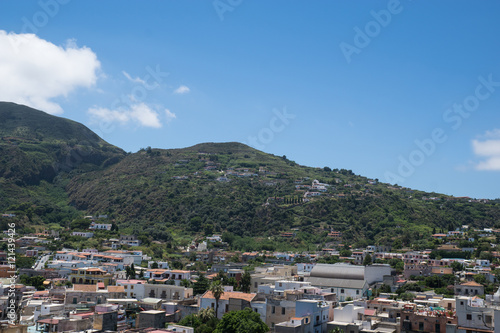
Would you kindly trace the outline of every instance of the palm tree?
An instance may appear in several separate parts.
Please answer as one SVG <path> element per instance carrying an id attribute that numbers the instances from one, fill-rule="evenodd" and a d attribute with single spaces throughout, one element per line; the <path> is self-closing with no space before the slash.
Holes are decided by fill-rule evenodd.
<path id="1" fill-rule="evenodd" d="M 221 297 L 224 294 L 224 290 L 223 286 L 219 280 L 212 282 L 209 288 L 210 293 L 211 292 L 215 299 L 216 300 L 215 317 L 218 318 L 218 309 L 219 305 L 218 302 Z"/>
<path id="2" fill-rule="evenodd" d="M 206 323 L 211 319 L 215 317 L 215 313 L 213 308 L 212 308 L 206 307 L 208 308 L 201 309 L 199 310 L 198 315 L 200 319 L 203 323 Z"/>

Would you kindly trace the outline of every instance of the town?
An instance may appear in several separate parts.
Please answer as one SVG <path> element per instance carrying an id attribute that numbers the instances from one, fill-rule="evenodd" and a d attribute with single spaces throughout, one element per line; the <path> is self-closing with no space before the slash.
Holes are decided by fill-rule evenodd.
<path id="1" fill-rule="evenodd" d="M 500 316 L 500 253 L 497 249 L 500 230 L 490 228 L 474 229 L 464 225 L 456 230 L 433 234 L 430 240 L 435 248 L 418 251 L 408 248 L 393 250 L 389 247 L 372 245 L 360 249 L 342 243 L 342 232 L 331 230 L 329 247 L 315 251 L 291 252 L 262 251 L 246 252 L 229 250 L 223 235 L 214 234 L 178 250 L 176 259 L 169 261 L 142 253 L 140 240 L 134 235 L 122 235 L 118 238 L 109 238 L 100 248 L 54 249 L 52 245 L 61 239 L 59 231 L 45 230 L 40 233 L 17 235 L 5 231 L 0 259 L 0 279 L 3 292 L 0 300 L 1 332 L 211 332 L 217 323 L 232 315 L 241 320 L 259 320 L 267 332 L 342 332 L 346 333 L 371 332 L 391 333 L 410 332 L 499 332 L 500 327 L 495 325 L 495 317 Z M 71 232 L 74 237 L 91 238 L 95 232 L 110 232 L 113 227 L 105 215 L 85 217 L 90 221 L 89 230 Z M 9 256 L 9 238 L 14 239 L 15 267 Z M 2 214 L 2 219 L 15 222 L 16 214 Z M 280 234 L 284 238 L 295 238 L 294 230 Z"/>

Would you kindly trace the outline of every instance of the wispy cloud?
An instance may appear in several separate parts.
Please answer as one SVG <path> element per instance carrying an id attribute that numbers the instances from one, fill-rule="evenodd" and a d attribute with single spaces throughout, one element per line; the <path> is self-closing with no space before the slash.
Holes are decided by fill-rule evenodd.
<path id="1" fill-rule="evenodd" d="M 126 71 L 122 71 L 123 75 L 130 81 L 136 83 L 145 84 L 145 81 L 142 79 L 138 77 L 134 78 L 129 74 Z"/>
<path id="2" fill-rule="evenodd" d="M 190 88 L 184 85 L 179 86 L 177 89 L 174 90 L 174 94 L 185 94 L 190 92 Z"/>
<path id="3" fill-rule="evenodd" d="M 88 88 L 94 85 L 97 81 L 100 64 L 95 53 L 87 47 L 77 47 L 75 40 L 68 40 L 65 46 L 55 45 L 33 34 L 23 34 L 9 33 L 0 29 L 0 79 L 0 100 L 10 101 L 27 105 L 54 114 L 63 114 L 62 106 L 51 100 L 58 97 L 66 96 L 71 92 L 80 87 Z"/>
<path id="4" fill-rule="evenodd" d="M 123 108 L 112 110 L 100 107 L 94 107 L 89 109 L 88 112 L 90 114 L 94 121 L 99 121 L 103 120 L 109 122 L 117 122 L 124 125 L 133 122 L 137 122 L 144 127 L 159 128 L 163 126 L 160 120 L 160 116 L 158 112 L 144 103 L 132 104 L 128 109 Z M 175 118 L 175 114 L 173 114 L 173 118 Z"/>
<path id="5" fill-rule="evenodd" d="M 477 156 L 482 158 L 483 160 L 476 164 L 475 167 L 476 170 L 500 171 L 500 129 L 495 129 L 487 132 L 483 135 L 479 137 L 484 139 L 476 139 L 472 140 L 472 147 L 474 152 Z"/>
<path id="6" fill-rule="evenodd" d="M 165 109 L 166 118 L 166 122 L 168 123 L 172 121 L 172 120 L 177 118 L 176 114 L 167 109 Z"/>

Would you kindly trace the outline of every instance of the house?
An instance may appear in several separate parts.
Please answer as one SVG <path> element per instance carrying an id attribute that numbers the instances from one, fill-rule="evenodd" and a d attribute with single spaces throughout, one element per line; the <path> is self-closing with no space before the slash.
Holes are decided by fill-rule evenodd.
<path id="1" fill-rule="evenodd" d="M 107 303 L 107 299 L 118 299 L 125 298 L 126 294 L 123 286 L 105 286 L 101 284 L 88 285 L 78 284 L 74 284 L 72 288 L 66 290 L 64 303 L 67 308 L 77 308 L 79 304 L 86 304 L 90 305 L 103 304 Z"/>
<path id="2" fill-rule="evenodd" d="M 169 265 L 168 262 L 158 261 L 148 261 L 148 267 L 150 270 L 155 263 L 156 263 L 158 269 L 169 269 Z"/>
<path id="3" fill-rule="evenodd" d="M 216 242 L 222 242 L 222 238 L 221 235 L 215 235 L 214 233 L 214 235 L 210 237 L 206 237 L 206 240 L 213 243 Z"/>
<path id="4" fill-rule="evenodd" d="M 480 296 L 484 295 L 484 286 L 474 281 L 470 281 L 458 285 L 454 285 L 455 295 L 468 296 Z"/>
<path id="5" fill-rule="evenodd" d="M 89 229 L 96 230 L 105 230 L 110 231 L 112 227 L 112 224 L 101 224 L 93 222 L 92 222 L 90 226 L 89 225 Z"/>
<path id="6" fill-rule="evenodd" d="M 303 332 L 327 332 L 327 323 L 333 319 L 333 303 L 319 300 L 314 300 L 302 299 L 297 301 L 296 302 L 295 317 L 309 317 L 308 323 L 310 323 L 309 327 Z"/>
<path id="7" fill-rule="evenodd" d="M 144 296 L 151 298 L 160 298 L 163 300 L 184 300 L 193 297 L 193 288 L 187 288 L 179 286 L 164 284 L 144 284 Z"/>
<path id="8" fill-rule="evenodd" d="M 251 308 L 251 303 L 255 298 L 257 294 L 253 293 L 248 293 L 228 291 L 222 294 L 219 300 L 218 304 L 218 308 L 217 317 L 220 318 L 226 313 L 230 311 L 234 311 L 241 310 L 245 308 Z M 216 306 L 216 302 L 214 297 L 211 291 L 208 291 L 200 297 L 200 309 L 208 308 L 212 308 L 215 310 Z"/>
<path id="9" fill-rule="evenodd" d="M 74 236 L 77 236 L 87 238 L 92 238 L 94 234 L 93 232 L 83 232 L 76 231 L 72 232 L 73 237 Z"/>
<path id="10" fill-rule="evenodd" d="M 455 328 L 457 324 L 457 315 L 454 311 L 444 310 L 436 310 L 429 308 L 418 308 L 413 305 L 406 305 L 401 314 L 400 329 L 402 333 L 419 331 L 428 332 L 434 332 L 445 333 L 449 332 L 448 327 L 451 329 Z"/>
<path id="11" fill-rule="evenodd" d="M 141 241 L 134 235 L 121 235 L 119 241 L 120 244 L 122 245 L 135 246 L 139 246 L 141 243 Z"/>
<path id="12" fill-rule="evenodd" d="M 359 332 L 362 325 L 361 321 L 363 316 L 365 312 L 365 308 L 361 306 L 356 306 L 353 304 L 346 304 L 346 305 L 338 307 L 334 309 L 333 321 L 328 322 L 327 327 L 329 332 L 336 328 L 340 328 L 344 332 Z"/>
<path id="13" fill-rule="evenodd" d="M 146 297 L 145 296 L 145 285 L 146 281 L 142 280 L 136 280 L 133 279 L 129 280 L 117 280 L 116 283 L 117 286 L 123 286 L 127 298 L 138 299 L 136 300 L 141 300 Z"/>
<path id="14" fill-rule="evenodd" d="M 112 284 L 113 275 L 110 274 L 103 270 L 99 268 L 91 267 L 84 267 L 78 268 L 71 269 L 71 273 L 68 276 L 68 281 L 74 284 L 89 284 L 94 285 L 98 283 L 102 283 L 106 286 Z"/>
<path id="15" fill-rule="evenodd" d="M 487 307 L 482 299 L 476 296 L 472 297 L 460 296 L 456 298 L 456 314 L 458 318 L 457 329 L 457 333 L 476 332 L 495 332 L 494 325 L 494 318 L 500 315 L 499 309 Z"/>

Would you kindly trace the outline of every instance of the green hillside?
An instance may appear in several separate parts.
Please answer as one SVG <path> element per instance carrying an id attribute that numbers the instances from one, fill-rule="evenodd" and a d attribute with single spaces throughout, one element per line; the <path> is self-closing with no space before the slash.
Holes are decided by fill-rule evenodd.
<path id="1" fill-rule="evenodd" d="M 60 210 L 75 210 L 68 205 L 67 195 L 64 190 L 65 183 L 76 173 L 100 169 L 117 162 L 125 156 L 125 152 L 118 148 L 107 143 L 82 124 L 66 119 L 58 117 L 24 106 L 12 103 L 0 102 L 0 209 L 7 210 L 17 210 L 23 207 L 29 207 L 38 211 L 49 211 L 53 213 Z"/>
<path id="2" fill-rule="evenodd" d="M 333 241 L 351 244 L 384 244 L 396 247 L 408 246 L 423 247 L 428 245 L 424 239 L 436 231 L 447 231 L 463 224 L 479 227 L 500 227 L 500 203 L 496 201 L 481 202 L 473 200 L 450 198 L 444 195 L 413 190 L 378 182 L 334 167 L 314 168 L 298 165 L 285 157 L 268 154 L 239 143 L 205 143 L 186 148 L 164 150 L 147 148 L 130 155 L 104 141 L 83 125 L 12 103 L 0 103 L 0 209 L 18 213 L 26 227 L 54 224 L 69 226 L 71 220 L 84 215 L 108 214 L 123 232 L 133 233 L 150 239 L 184 243 L 202 236 L 220 233 L 236 249 L 305 249 L 326 246 Z M 342 232 L 338 240 L 327 235 L 332 230 Z M 280 235 L 291 231 L 295 236 L 286 239 Z"/>

